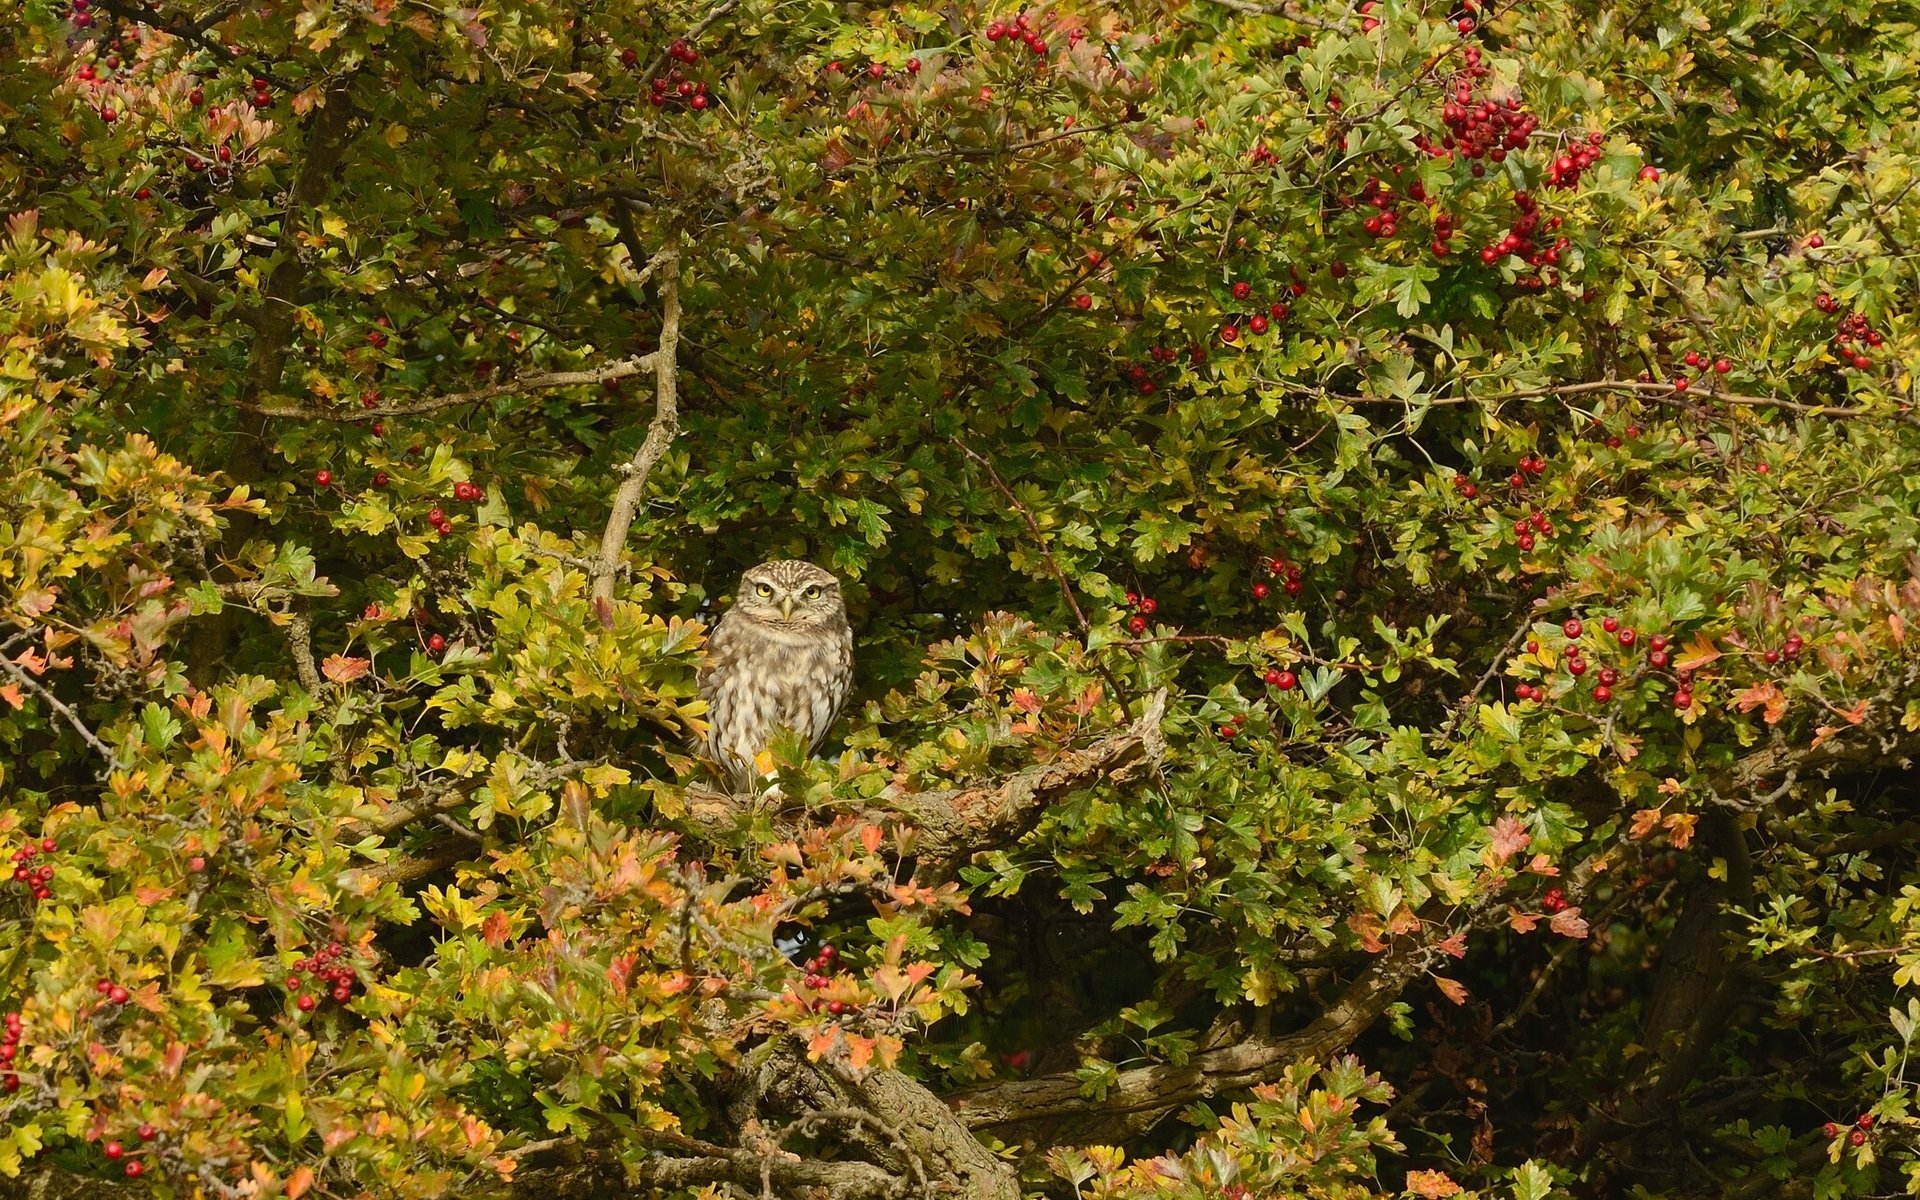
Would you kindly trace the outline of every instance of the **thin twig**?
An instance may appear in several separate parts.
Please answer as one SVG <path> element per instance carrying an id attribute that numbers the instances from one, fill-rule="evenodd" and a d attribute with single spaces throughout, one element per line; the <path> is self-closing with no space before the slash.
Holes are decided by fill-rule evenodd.
<path id="1" fill-rule="evenodd" d="M 656 407 L 646 438 L 620 472 L 625 476 L 617 492 L 603 533 L 591 592 L 596 601 L 610 600 L 630 529 L 650 475 L 678 433 L 677 352 L 681 314 L 678 249 L 669 246 L 655 253 L 646 265 L 647 275 L 658 269 L 663 312 L 657 351 L 652 355 L 656 385 Z"/>
<path id="2" fill-rule="evenodd" d="M 10 658 L 0 656 L 0 666 L 31 691 L 63 718 L 93 749 L 105 759 L 109 770 L 121 770 L 122 764 L 111 748 L 89 728 L 74 710 Z"/>

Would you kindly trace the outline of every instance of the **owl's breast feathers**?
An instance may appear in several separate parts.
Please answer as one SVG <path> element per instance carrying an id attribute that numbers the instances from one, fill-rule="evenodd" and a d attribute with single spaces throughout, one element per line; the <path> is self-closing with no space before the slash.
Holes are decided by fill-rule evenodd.
<path id="1" fill-rule="evenodd" d="M 724 765 L 746 772 L 781 727 L 791 729 L 804 740 L 810 752 L 822 742 L 849 691 L 852 669 L 852 639 L 850 627 L 833 630 L 784 629 L 761 622 L 737 619 L 731 612 L 719 622 L 708 643 L 708 659 L 697 677 L 701 693 L 709 703 L 709 754 Z"/>

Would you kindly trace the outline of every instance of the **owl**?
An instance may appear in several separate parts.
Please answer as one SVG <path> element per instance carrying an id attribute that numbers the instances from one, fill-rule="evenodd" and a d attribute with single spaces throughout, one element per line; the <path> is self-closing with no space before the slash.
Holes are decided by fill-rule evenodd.
<path id="1" fill-rule="evenodd" d="M 849 692 L 852 675 L 852 633 L 837 578 L 805 560 L 775 560 L 752 567 L 743 574 L 731 609 L 720 619 L 707 641 L 707 658 L 698 675 L 699 692 L 709 705 L 709 755 L 743 788 L 757 778 L 756 760 L 780 727 L 793 730 L 813 749 L 820 744 Z"/>

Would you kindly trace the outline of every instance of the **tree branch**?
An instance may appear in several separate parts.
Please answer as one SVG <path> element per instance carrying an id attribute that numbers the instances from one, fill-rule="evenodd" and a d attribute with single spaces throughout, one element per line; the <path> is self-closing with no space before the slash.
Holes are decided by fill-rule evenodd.
<path id="1" fill-rule="evenodd" d="M 658 347 L 652 355 L 656 386 L 656 409 L 646 437 L 630 461 L 619 470 L 625 476 L 617 492 L 603 533 L 593 580 L 592 594 L 596 601 L 610 601 L 629 532 L 651 472 L 678 433 L 677 352 L 681 314 L 678 249 L 670 247 L 658 251 L 646 264 L 646 274 L 658 272 L 663 311 Z"/>
<path id="2" fill-rule="evenodd" d="M 1345 1048 L 1376 1019 L 1427 966 L 1430 951 L 1426 947 L 1395 946 L 1364 970 L 1319 1017 L 1297 1033 L 1279 1037 L 1259 1036 L 1191 1055 L 1184 1064 L 1159 1063 L 1122 1072 L 1098 1099 L 1082 1095 L 1079 1079 L 1063 1074 L 992 1085 L 955 1094 L 947 1100 L 970 1129 L 1002 1132 L 1031 1122 L 1093 1117 L 1092 1125 L 1075 1135 L 1080 1142 L 1100 1141 L 1107 1129 L 1130 1112 L 1175 1107 L 1267 1082 L 1284 1067 L 1304 1059 L 1320 1060 Z"/>
<path id="3" fill-rule="evenodd" d="M 583 370 L 534 373 L 477 389 L 369 408 L 322 410 L 293 405 L 249 405 L 250 411 L 269 417 L 327 420 L 348 423 L 368 422 L 390 416 L 429 413 L 508 395 L 516 395 L 538 390 L 605 383 L 638 375 L 654 369 L 658 354 L 647 354 L 614 361 L 601 367 Z"/>
<path id="4" fill-rule="evenodd" d="M 122 769 L 122 765 L 111 748 L 90 729 L 73 708 L 62 701 L 48 688 L 10 658 L 0 654 L 0 665 L 21 684 L 34 693 L 72 728 L 105 760 L 107 771 Z"/>

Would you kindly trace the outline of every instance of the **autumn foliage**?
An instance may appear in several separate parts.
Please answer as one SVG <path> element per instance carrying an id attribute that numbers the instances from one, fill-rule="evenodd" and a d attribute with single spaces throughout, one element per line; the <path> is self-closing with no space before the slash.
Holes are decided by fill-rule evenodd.
<path id="1" fill-rule="evenodd" d="M 0 24 L 0 856 L 0 1197 L 780 1196 L 1256 1200 L 1264 1197 L 1873 1196 L 1920 1187 L 1920 1116 L 1908 1066 L 1920 981 L 1920 383 L 1920 37 L 1908 2 L 1108 0 L 1021 9 L 732 0 L 438 6 L 389 0 L 30 0 Z M 819 757 L 778 743 L 775 793 L 729 795 L 697 757 L 702 636 L 744 567 L 793 555 L 841 576 L 857 630 L 856 698 Z"/>

